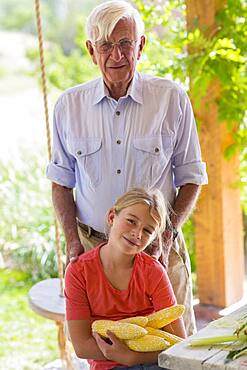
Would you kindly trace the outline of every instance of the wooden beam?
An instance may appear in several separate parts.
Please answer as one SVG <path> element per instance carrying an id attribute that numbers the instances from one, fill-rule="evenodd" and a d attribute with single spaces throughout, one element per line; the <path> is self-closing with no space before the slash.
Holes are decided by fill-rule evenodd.
<path id="1" fill-rule="evenodd" d="M 236 185 L 239 180 L 239 158 L 238 154 L 229 160 L 224 159 L 224 149 L 233 142 L 232 136 L 228 131 L 225 123 L 219 122 L 217 101 L 220 97 L 220 81 L 213 81 L 209 87 L 206 95 L 202 100 L 199 108 L 194 106 L 195 115 L 201 121 L 200 139 L 203 157 L 206 162 L 209 180 L 209 185 L 203 189 L 195 215 L 196 233 L 195 231 L 198 292 L 200 303 L 209 304 L 225 307 L 241 299 L 243 295 L 244 267 L 243 241 L 242 218 L 240 202 L 240 190 Z M 215 21 L 215 13 L 224 5 L 224 1 L 205 0 L 200 1 L 194 0 L 187 0 L 187 22 L 189 31 L 197 24 L 205 35 L 209 37 L 217 32 Z M 193 103 L 193 86 L 191 86 L 192 105 Z"/>

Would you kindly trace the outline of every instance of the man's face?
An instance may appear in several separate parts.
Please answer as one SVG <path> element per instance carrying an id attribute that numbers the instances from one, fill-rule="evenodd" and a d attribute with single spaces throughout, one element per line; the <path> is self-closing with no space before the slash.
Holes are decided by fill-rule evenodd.
<path id="1" fill-rule="evenodd" d="M 140 57 L 145 43 L 145 38 L 143 35 L 140 40 L 136 40 L 136 27 L 134 22 L 129 19 L 121 19 L 116 25 L 108 41 L 114 43 L 126 40 L 132 42 L 131 46 L 126 48 L 119 45 L 114 45 L 112 49 L 106 52 L 102 52 L 102 44 L 107 40 L 102 40 L 94 45 L 89 41 L 87 41 L 87 47 L 91 55 L 93 62 L 98 65 L 102 73 L 104 81 L 109 88 L 113 85 L 119 84 L 119 83 L 127 86 L 133 77 L 137 61 Z"/>

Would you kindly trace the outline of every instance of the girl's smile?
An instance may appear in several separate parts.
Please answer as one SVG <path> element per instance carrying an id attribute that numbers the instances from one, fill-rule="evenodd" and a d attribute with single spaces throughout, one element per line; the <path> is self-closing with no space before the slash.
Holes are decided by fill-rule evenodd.
<path id="1" fill-rule="evenodd" d="M 150 214 L 149 205 L 142 203 L 138 203 L 123 209 L 118 213 L 117 213 L 114 208 L 109 211 L 108 216 L 108 222 L 111 226 L 108 244 L 121 253 L 134 255 L 139 252 L 143 250 L 152 242 L 156 235 L 156 231 L 158 226 L 157 223 Z"/>

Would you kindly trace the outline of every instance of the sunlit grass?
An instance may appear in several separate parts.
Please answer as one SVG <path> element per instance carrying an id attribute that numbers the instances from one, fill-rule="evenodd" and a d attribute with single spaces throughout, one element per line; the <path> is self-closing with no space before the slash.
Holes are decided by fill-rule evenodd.
<path id="1" fill-rule="evenodd" d="M 36 314 L 28 307 L 27 294 L 32 285 L 30 275 L 22 272 L 5 270 L 0 270 L 0 299 L 1 303 L 0 308 L 0 370 L 40 370 L 46 364 L 59 357 L 57 338 L 57 329 L 55 323 Z"/>

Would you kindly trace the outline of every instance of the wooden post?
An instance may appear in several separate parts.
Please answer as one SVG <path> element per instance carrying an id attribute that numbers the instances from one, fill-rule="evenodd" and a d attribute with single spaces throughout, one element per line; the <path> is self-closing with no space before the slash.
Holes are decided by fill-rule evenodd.
<path id="1" fill-rule="evenodd" d="M 229 160 L 224 159 L 224 149 L 233 142 L 232 136 L 228 131 L 225 123 L 219 122 L 217 101 L 220 97 L 220 81 L 212 81 L 205 96 L 201 102 L 200 107 L 194 107 L 195 116 L 200 119 L 201 125 L 199 133 L 203 158 L 206 162 L 209 181 L 209 185 L 204 187 L 195 214 L 196 233 L 195 231 L 198 292 L 200 303 L 205 304 L 211 304 L 221 307 L 225 307 L 236 302 L 243 297 L 244 269 L 242 217 L 240 202 L 240 191 L 236 184 L 239 180 L 239 155 L 235 156 Z M 224 5 L 224 1 L 216 0 L 186 0 L 187 14 L 187 25 L 189 30 L 193 30 L 195 23 L 208 38 L 216 33 L 215 15 Z M 191 96 L 193 105 L 193 86 L 191 86 Z"/>

